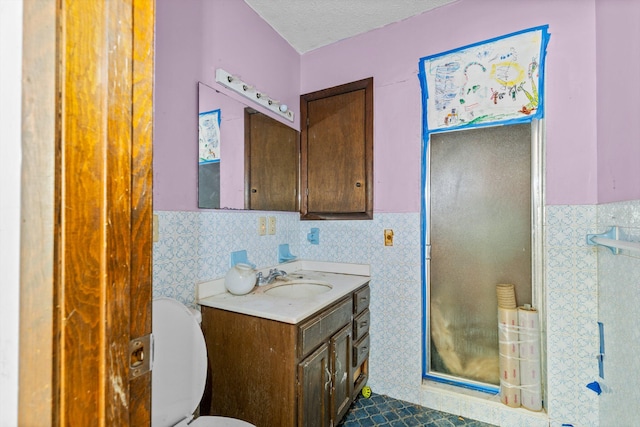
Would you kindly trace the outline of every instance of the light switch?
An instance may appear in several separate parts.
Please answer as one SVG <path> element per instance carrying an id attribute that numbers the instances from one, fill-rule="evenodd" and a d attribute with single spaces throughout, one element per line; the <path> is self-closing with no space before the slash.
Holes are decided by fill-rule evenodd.
<path id="1" fill-rule="evenodd" d="M 158 242 L 159 238 L 159 221 L 158 216 L 157 214 L 153 214 L 152 231 L 152 236 L 153 242 Z"/>
<path id="2" fill-rule="evenodd" d="M 268 233 L 269 235 L 273 235 L 276 234 L 276 217 L 274 216 L 269 216 L 268 219 L 268 226 L 267 224 L 268 229 Z"/>

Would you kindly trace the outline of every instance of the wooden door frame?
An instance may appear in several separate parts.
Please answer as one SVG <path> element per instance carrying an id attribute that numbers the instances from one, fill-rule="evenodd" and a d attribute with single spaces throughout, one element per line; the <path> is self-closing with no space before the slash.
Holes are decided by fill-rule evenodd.
<path id="1" fill-rule="evenodd" d="M 150 372 L 130 381 L 129 340 L 151 332 L 152 114 L 155 0 L 110 0 L 83 2 L 60 0 L 24 1 L 23 47 L 22 176 L 20 279 L 20 347 L 18 425 L 150 425 Z"/>

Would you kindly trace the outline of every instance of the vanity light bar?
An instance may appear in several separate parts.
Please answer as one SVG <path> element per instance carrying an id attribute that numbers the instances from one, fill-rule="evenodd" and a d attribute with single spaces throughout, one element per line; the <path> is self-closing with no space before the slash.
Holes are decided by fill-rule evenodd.
<path id="1" fill-rule="evenodd" d="M 231 74 L 220 68 L 216 69 L 216 81 L 226 87 L 238 93 L 254 102 L 283 117 L 292 122 L 294 121 L 294 113 L 288 109 L 287 105 L 282 104 L 278 101 L 272 99 L 267 95 L 257 90 L 252 86 L 244 82 L 239 78 Z"/>

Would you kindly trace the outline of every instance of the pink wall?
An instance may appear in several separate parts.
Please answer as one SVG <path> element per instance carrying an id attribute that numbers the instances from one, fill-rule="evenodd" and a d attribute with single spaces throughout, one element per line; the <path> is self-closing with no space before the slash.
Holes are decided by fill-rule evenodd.
<path id="1" fill-rule="evenodd" d="M 640 72 L 640 28 L 638 24 L 640 17 L 640 3 L 635 1 L 617 0 L 596 0 L 596 19 L 598 65 L 596 69 L 598 81 L 597 99 L 598 175 L 598 203 L 640 199 L 640 103 L 640 86 L 636 83 Z"/>
<path id="2" fill-rule="evenodd" d="M 301 92 L 305 93 L 370 76 L 374 76 L 374 138 L 375 212 L 415 212 L 420 210 L 420 187 L 421 115 L 420 86 L 416 75 L 419 58 L 534 26 L 548 24 L 551 37 L 548 49 L 546 74 L 547 204 L 593 204 L 597 202 L 597 172 L 595 42 L 595 6 L 593 1 L 553 0 L 515 3 L 507 0 L 463 0 L 395 24 L 312 51 L 302 56 L 301 69 Z"/>
<path id="3" fill-rule="evenodd" d="M 241 0 L 156 0 L 156 53 L 154 147 L 154 210 L 197 210 L 197 119 L 198 107 L 197 82 L 201 81 L 237 100 L 243 99 L 215 82 L 215 69 L 220 67 L 235 75 L 276 99 L 289 105 L 296 118 L 293 126 L 299 129 L 299 68 L 300 56 L 264 21 Z M 220 131 L 223 137 L 221 151 L 221 206 L 240 208 L 244 205 L 244 159 L 242 153 L 244 145 L 243 119 L 225 122 L 225 118 L 238 117 L 237 111 L 222 112 L 223 120 Z M 292 124 L 265 110 L 263 112 L 287 124 Z M 256 103 L 253 108 L 261 109 Z"/>
<path id="4" fill-rule="evenodd" d="M 294 124 L 265 109 L 260 111 L 282 122 L 299 130 L 299 97 L 300 75 L 300 56 L 279 34 L 242 1 L 232 0 L 203 0 L 203 74 L 204 82 L 243 102 L 245 99 L 215 82 L 215 69 L 220 67 L 234 75 L 238 75 L 246 82 L 274 98 L 288 105 L 295 114 Z M 255 104 L 251 104 L 257 109 L 262 108 Z"/>
<path id="5" fill-rule="evenodd" d="M 201 0 L 188 0 L 182 2 L 159 0 L 156 9 L 156 47 L 155 51 L 154 120 L 153 162 L 154 170 L 154 210 L 197 210 L 197 82 L 200 78 L 201 60 Z"/>
<path id="6" fill-rule="evenodd" d="M 635 54 L 640 46 L 640 32 L 635 24 L 640 14 L 640 4 L 620 0 L 544 0 L 515 3 L 509 0 L 462 0 L 401 22 L 321 48 L 300 56 L 243 2 L 235 0 L 157 0 L 156 89 L 154 152 L 154 208 L 158 210 L 196 210 L 197 167 L 196 84 L 198 79 L 214 87 L 214 68 L 222 67 L 289 105 L 299 118 L 299 94 L 373 76 L 375 84 L 374 166 L 375 194 L 374 208 L 376 212 L 418 212 L 420 208 L 421 100 L 417 75 L 419 58 L 534 26 L 548 24 L 551 35 L 546 64 L 546 204 L 592 204 L 640 198 L 640 143 L 640 123 L 637 103 L 640 87 L 631 83 L 640 71 L 640 57 Z M 241 152 L 228 153 L 229 169 L 223 178 L 237 185 L 230 190 L 228 206 L 241 207 L 242 177 Z M 240 127 L 229 129 L 235 144 L 242 145 Z M 241 98 L 218 86 L 221 92 L 237 99 Z"/>

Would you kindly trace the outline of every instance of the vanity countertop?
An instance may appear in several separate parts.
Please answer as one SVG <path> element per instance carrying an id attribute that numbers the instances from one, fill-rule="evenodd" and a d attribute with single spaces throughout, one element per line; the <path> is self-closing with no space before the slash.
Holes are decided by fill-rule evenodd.
<path id="1" fill-rule="evenodd" d="M 370 266 L 365 264 L 355 264 L 300 260 L 291 262 L 275 266 L 275 268 L 286 271 L 289 276 L 303 276 L 305 280 L 316 280 L 330 283 L 333 287 L 329 291 L 321 294 L 303 298 L 290 298 L 282 296 L 272 296 L 264 293 L 263 289 L 270 285 L 258 287 L 246 295 L 237 296 L 227 292 L 224 283 L 224 278 L 198 284 L 196 292 L 196 304 L 288 323 L 296 324 L 323 308 L 335 302 L 366 283 L 370 280 Z M 269 268 L 257 270 L 268 275 Z"/>

